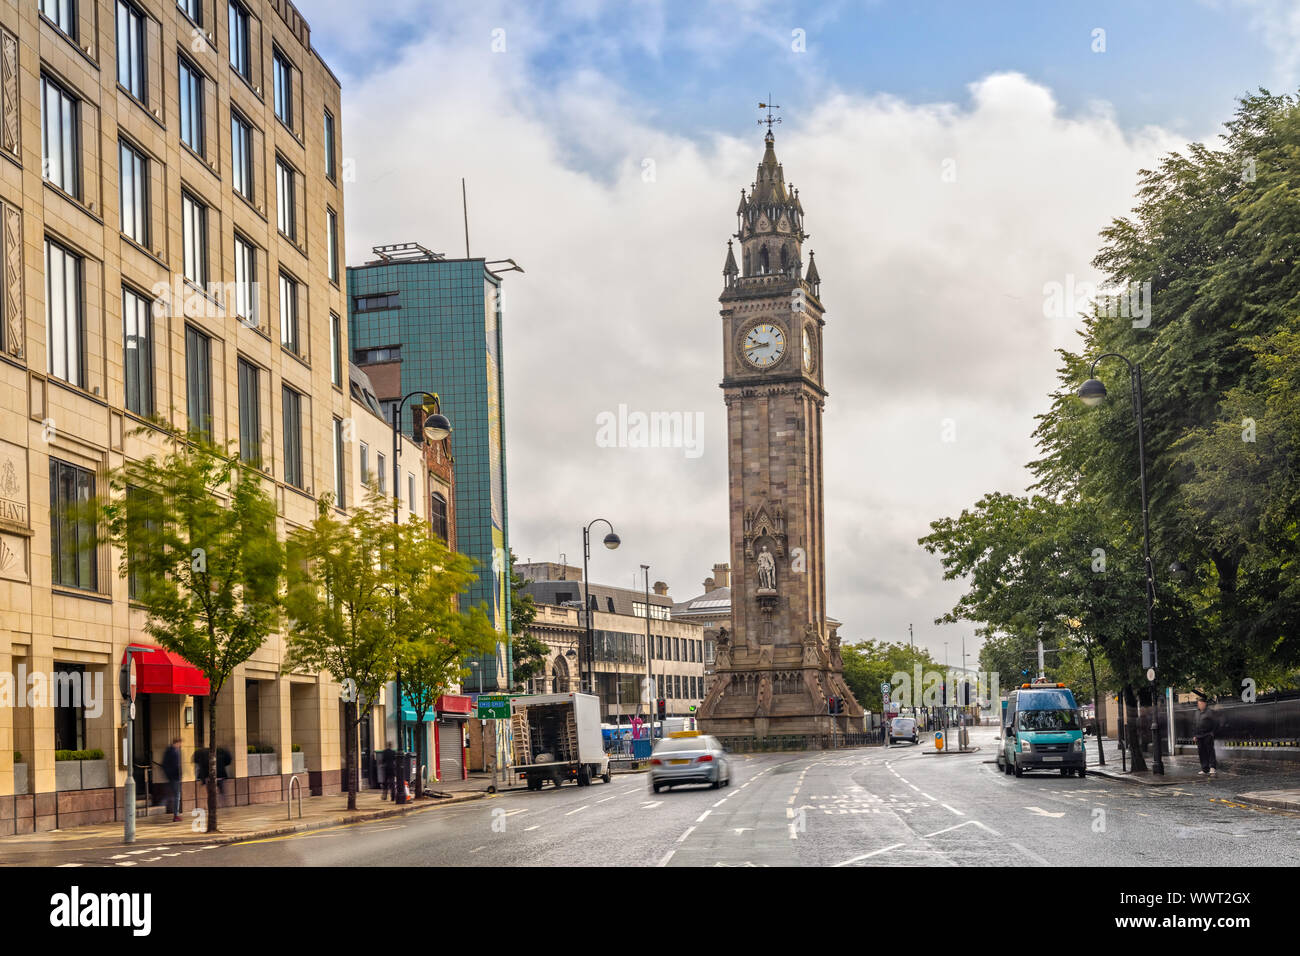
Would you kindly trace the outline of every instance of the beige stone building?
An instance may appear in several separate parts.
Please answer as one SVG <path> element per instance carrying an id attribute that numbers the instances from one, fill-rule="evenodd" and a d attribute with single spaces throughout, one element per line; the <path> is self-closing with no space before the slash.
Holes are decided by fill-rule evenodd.
<path id="1" fill-rule="evenodd" d="M 31 0 L 0 6 L 0 547 L 0 673 L 10 675 L 61 674 L 103 694 L 78 706 L 0 705 L 0 834 L 120 818 L 124 764 L 117 676 L 127 642 L 147 643 L 142 616 L 100 531 L 61 517 L 61 503 L 104 492 L 111 468 L 160 449 L 159 434 L 144 424 L 153 415 L 209 432 L 264 468 L 286 533 L 312 519 L 319 495 L 343 491 L 358 463 L 343 426 L 351 414 L 347 380 L 339 83 L 311 46 L 309 27 L 288 0 L 82 0 L 73 4 Z M 284 642 L 273 637 L 231 680 L 220 697 L 218 745 L 231 751 L 227 803 L 279 799 L 286 774 L 301 768 L 312 792 L 337 792 L 340 780 L 338 687 L 318 675 L 280 676 Z M 195 775 L 190 755 L 205 742 L 207 700 L 181 668 L 163 668 L 141 696 L 136 723 L 139 780 L 162 780 L 157 765 L 170 738 L 182 737 L 186 781 Z M 105 760 L 55 761 L 56 750 L 103 750 Z"/>

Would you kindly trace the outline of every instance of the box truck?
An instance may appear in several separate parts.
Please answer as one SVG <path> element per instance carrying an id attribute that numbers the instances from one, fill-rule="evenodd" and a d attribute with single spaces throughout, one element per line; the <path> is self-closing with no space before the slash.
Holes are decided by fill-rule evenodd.
<path id="1" fill-rule="evenodd" d="M 599 702 L 595 696 L 580 692 L 517 696 L 512 699 L 512 748 L 515 779 L 525 781 L 529 790 L 539 790 L 549 781 L 557 787 L 567 780 L 575 780 L 579 786 L 588 786 L 598 777 L 606 783 L 610 782 L 609 758 L 603 747 Z"/>

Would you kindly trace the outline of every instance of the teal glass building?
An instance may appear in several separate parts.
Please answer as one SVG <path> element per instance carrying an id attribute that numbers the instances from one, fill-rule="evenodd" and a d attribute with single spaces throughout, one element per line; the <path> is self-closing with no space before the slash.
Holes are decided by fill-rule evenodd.
<path id="1" fill-rule="evenodd" d="M 418 247 L 377 247 L 378 260 L 347 269 L 349 349 L 357 365 L 400 359 L 401 396 L 420 389 L 437 394 L 452 428 L 452 451 L 455 461 L 455 521 L 457 550 L 477 560 L 479 578 L 468 594 L 469 605 L 484 603 L 503 640 L 496 657 L 481 659 L 466 682 L 465 692 L 506 690 L 511 667 L 509 656 L 509 551 L 500 294 L 501 277 L 488 269 L 485 259 L 446 259 Z M 402 430 L 413 436 L 414 412 L 409 404 L 403 414 Z M 392 415 L 391 403 L 383 403 L 386 415 Z"/>

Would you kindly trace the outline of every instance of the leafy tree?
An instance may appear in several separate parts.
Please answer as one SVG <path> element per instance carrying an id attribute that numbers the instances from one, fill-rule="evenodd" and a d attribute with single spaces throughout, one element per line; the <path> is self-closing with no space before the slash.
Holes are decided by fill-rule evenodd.
<path id="1" fill-rule="evenodd" d="M 515 571 L 516 557 L 512 549 L 509 554 L 510 562 L 509 576 L 511 599 L 511 622 L 512 648 L 515 684 L 517 689 L 526 688 L 530 680 L 543 671 L 551 648 L 529 630 L 537 612 L 536 604 L 532 596 L 524 590 L 528 581 Z"/>
<path id="2" fill-rule="evenodd" d="M 329 496 L 322 497 L 314 523 L 293 533 L 288 544 L 288 585 L 285 603 L 290 623 L 284 670 L 327 671 L 344 685 L 348 809 L 355 809 L 359 770 L 358 729 L 380 695 L 381 689 L 394 676 L 402 639 L 391 626 L 393 573 L 391 552 L 393 536 L 389 501 L 372 488 L 364 503 L 343 520 L 334 513 Z"/>
<path id="3" fill-rule="evenodd" d="M 207 803 L 207 833 L 218 830 L 216 730 L 219 693 L 235 669 L 253 655 L 279 626 L 281 607 L 279 590 L 284 570 L 284 549 L 277 535 L 277 513 L 263 476 L 202 436 L 164 429 L 169 450 L 165 456 L 127 462 L 110 475 L 110 499 L 98 505 L 112 541 L 122 549 L 121 572 L 133 584 L 134 598 L 147 612 L 146 632 L 161 645 L 201 670 L 209 683 Z"/>
<path id="4" fill-rule="evenodd" d="M 458 597 L 466 592 L 476 578 L 473 559 L 448 549 L 444 542 L 432 532 L 427 523 L 412 518 L 403 524 L 390 526 L 385 567 L 392 584 L 385 589 L 389 597 L 389 616 L 397 643 L 403 701 L 411 706 L 420 726 L 438 698 L 468 673 L 463 663 L 466 657 L 491 653 L 498 637 L 482 604 L 463 612 L 458 609 Z M 416 734 L 418 766 L 425 765 L 425 734 Z M 416 779 L 417 796 L 423 796 L 423 777 Z"/>
<path id="5" fill-rule="evenodd" d="M 880 685 L 885 682 L 893 683 L 894 674 L 902 672 L 912 677 L 916 663 L 921 665 L 923 674 L 939 668 L 925 649 L 914 649 L 908 643 L 890 643 L 868 640 L 850 644 L 844 644 L 841 649 L 845 682 L 858 700 L 869 710 L 877 711 L 881 700 Z M 920 688 L 913 688 L 914 693 L 919 693 Z"/>

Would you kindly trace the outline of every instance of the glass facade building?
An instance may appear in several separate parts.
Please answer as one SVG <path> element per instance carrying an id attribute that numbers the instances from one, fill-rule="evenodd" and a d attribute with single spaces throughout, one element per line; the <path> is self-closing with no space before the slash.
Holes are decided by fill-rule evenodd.
<path id="1" fill-rule="evenodd" d="M 431 254 L 417 259 L 382 259 L 347 270 L 349 344 L 357 364 L 400 357 L 401 396 L 420 389 L 436 393 L 453 429 L 451 439 L 455 465 L 455 509 L 457 550 L 477 560 L 479 578 L 468 594 L 468 605 L 483 603 L 504 641 L 495 660 L 486 657 L 474 670 L 484 676 L 484 690 L 505 689 L 511 666 L 508 653 L 509 603 L 509 554 L 500 296 L 500 277 L 488 270 L 483 259 L 444 260 Z M 415 399 L 404 411 L 402 429 L 413 437 Z"/>

